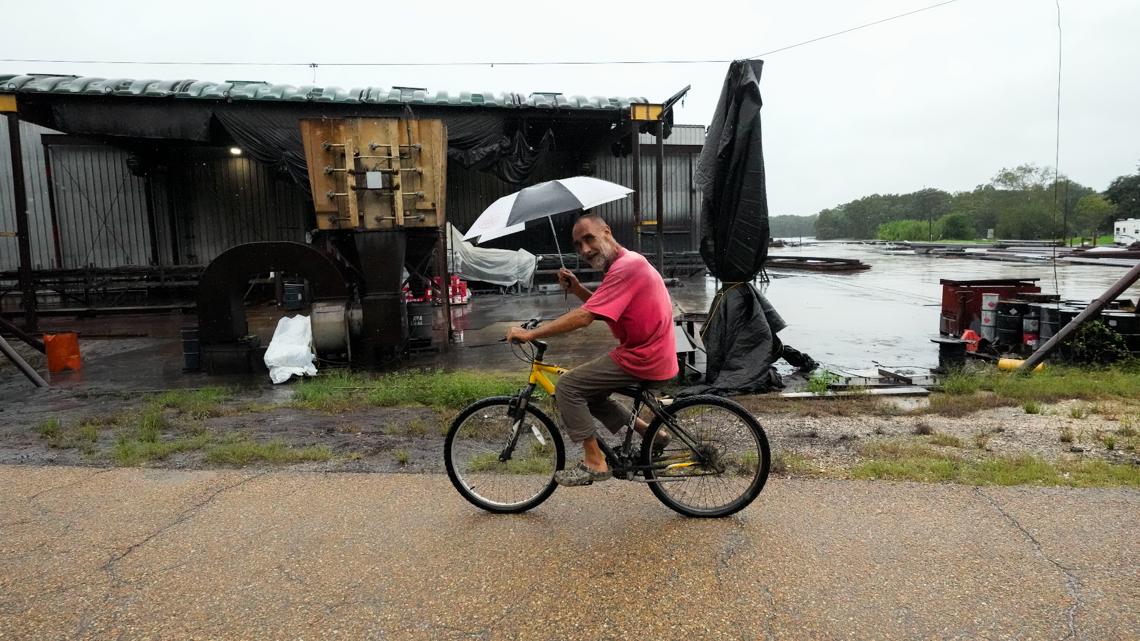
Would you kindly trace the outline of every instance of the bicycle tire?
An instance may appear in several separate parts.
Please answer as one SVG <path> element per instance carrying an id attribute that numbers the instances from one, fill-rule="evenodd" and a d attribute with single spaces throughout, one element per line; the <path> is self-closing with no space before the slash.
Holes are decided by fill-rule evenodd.
<path id="1" fill-rule="evenodd" d="M 508 414 L 509 407 L 516 398 L 512 396 L 483 398 L 462 410 L 451 423 L 444 444 L 445 466 L 451 483 L 464 498 L 477 507 L 495 513 L 521 513 L 539 505 L 549 497 L 557 487 L 553 472 L 563 469 L 565 462 L 565 448 L 560 434 L 554 422 L 538 408 L 528 404 L 526 414 L 536 420 L 542 429 L 525 422 L 519 437 L 522 454 L 538 452 L 538 456 L 527 459 L 520 457 L 515 468 L 497 460 L 509 435 L 512 422 Z M 505 494 L 511 487 L 526 488 L 517 500 L 506 500 Z M 546 445 L 533 436 L 536 429 L 544 438 L 549 436 L 551 451 L 546 451 Z"/>
<path id="2" fill-rule="evenodd" d="M 744 408 L 730 399 L 708 395 L 698 395 L 678 400 L 665 408 L 670 417 L 680 422 L 700 443 L 715 460 L 713 470 L 691 463 L 691 449 L 673 434 L 667 446 L 654 457 L 654 449 L 662 450 L 659 441 L 664 421 L 656 416 L 647 429 L 648 438 L 642 442 L 641 463 L 646 466 L 646 478 L 654 495 L 669 508 L 690 517 L 713 518 L 728 516 L 745 508 L 757 497 L 765 485 L 770 469 L 770 449 L 766 435 L 760 423 Z M 721 489 L 731 488 L 724 499 L 698 506 L 683 495 L 695 492 L 708 498 L 715 489 L 714 483 Z M 711 415 L 712 421 L 700 420 L 711 424 L 703 426 L 696 424 L 702 415 Z M 719 430 L 715 420 L 721 416 L 726 423 Z M 730 418 L 735 425 L 726 425 Z"/>

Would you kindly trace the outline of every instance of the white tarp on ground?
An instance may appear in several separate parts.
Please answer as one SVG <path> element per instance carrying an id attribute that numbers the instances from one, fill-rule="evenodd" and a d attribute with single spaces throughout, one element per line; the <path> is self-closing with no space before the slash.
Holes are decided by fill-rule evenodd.
<path id="1" fill-rule="evenodd" d="M 313 376 L 317 374 L 317 370 L 313 363 L 314 357 L 311 345 L 312 337 L 310 318 L 304 315 L 280 318 L 263 360 L 269 369 L 270 378 L 274 384 L 284 383 L 293 375 L 306 375 Z"/>
<path id="2" fill-rule="evenodd" d="M 449 244 L 449 271 L 467 280 L 476 280 L 502 286 L 511 286 L 518 282 L 524 289 L 532 286 L 537 261 L 534 255 L 522 249 L 516 251 L 476 247 L 469 242 L 463 241 L 463 234 L 448 222 Z"/>

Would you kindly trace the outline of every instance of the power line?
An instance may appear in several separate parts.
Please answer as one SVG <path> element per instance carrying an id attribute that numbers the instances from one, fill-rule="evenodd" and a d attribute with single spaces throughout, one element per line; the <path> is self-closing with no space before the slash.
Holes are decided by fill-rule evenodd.
<path id="1" fill-rule="evenodd" d="M 105 65 L 206 66 L 296 67 L 437 67 L 475 67 L 574 66 L 661 65 L 729 64 L 733 59 L 673 59 L 651 60 L 609 60 L 597 61 L 579 60 L 557 61 L 476 61 L 422 62 L 265 62 L 241 61 L 157 61 L 88 59 L 84 60 L 0 58 L 0 62 L 36 64 L 101 64 Z M 953 3 L 959 0 L 946 0 L 939 3 L 874 21 L 751 56 L 753 59 L 792 49 L 919 13 Z"/>
<path id="2" fill-rule="evenodd" d="M 958 0 L 944 0 L 946 1 L 907 12 L 860 25 L 808 40 L 751 56 L 750 58 L 754 59 L 823 40 L 894 20 L 930 10 L 956 2 Z"/>

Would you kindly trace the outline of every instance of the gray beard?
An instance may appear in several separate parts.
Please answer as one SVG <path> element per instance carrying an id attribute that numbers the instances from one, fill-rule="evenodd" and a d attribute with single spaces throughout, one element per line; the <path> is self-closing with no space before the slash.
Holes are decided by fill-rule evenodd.
<path id="1" fill-rule="evenodd" d="M 605 256 L 601 254 L 589 261 L 591 266 L 597 271 L 605 272 L 608 267 L 608 263 Z"/>

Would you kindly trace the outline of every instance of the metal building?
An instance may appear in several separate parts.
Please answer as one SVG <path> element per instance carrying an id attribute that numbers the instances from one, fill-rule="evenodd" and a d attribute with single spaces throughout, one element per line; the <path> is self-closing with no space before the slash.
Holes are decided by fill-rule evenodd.
<path id="1" fill-rule="evenodd" d="M 65 134 L 24 120 L 19 124 L 27 206 L 32 269 L 49 271 L 100 268 L 203 266 L 230 246 L 257 240 L 304 240 L 313 223 L 310 195 L 290 175 L 254 158 L 236 145 L 199 142 L 164 149 L 161 154 L 149 154 L 145 144 L 123 145 L 112 135 Z M 196 98 L 222 101 L 297 102 L 316 110 L 362 105 L 490 111 L 496 108 L 527 123 L 552 114 L 597 117 L 603 111 L 616 124 L 632 99 L 570 97 L 554 94 L 431 93 L 400 88 L 351 90 L 247 83 L 204 83 L 193 81 L 112 80 L 0 75 L 0 93 L 25 94 L 63 112 L 78 95 L 96 94 L 98 100 L 180 106 Z M 664 143 L 663 196 L 665 249 L 670 252 L 697 250 L 700 202 L 693 177 L 705 127 L 677 125 Z M 489 203 L 522 187 L 492 173 L 449 163 L 447 186 L 448 220 L 465 230 Z M 609 145 L 585 157 L 575 151 L 563 134 L 547 160 L 536 166 L 526 183 L 572 174 L 587 174 L 626 185 L 635 185 L 631 155 L 615 155 Z M 12 293 L 19 263 L 10 153 L 0 153 L 0 304 L 6 311 L 14 310 Z M 631 200 L 600 207 L 621 243 L 650 254 L 656 249 L 655 226 L 639 237 Z M 642 218 L 655 219 L 655 137 L 641 133 Z M 494 242 L 497 247 L 523 247 L 536 254 L 555 250 L 549 229 L 534 229 Z M 90 130 L 114 134 L 114 125 L 87 123 Z M 0 126 L 0 150 L 9 150 L 8 130 Z M 569 221 L 563 221 L 560 233 L 569 235 Z M 170 96 L 191 98 L 181 103 L 172 102 Z M 122 117 L 109 110 L 105 118 Z"/>

